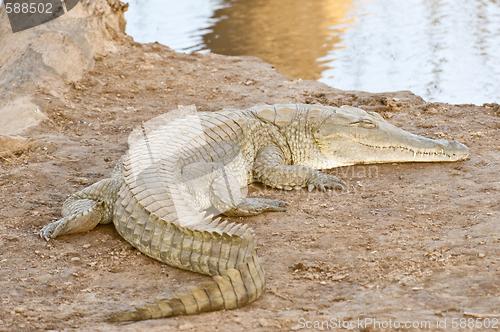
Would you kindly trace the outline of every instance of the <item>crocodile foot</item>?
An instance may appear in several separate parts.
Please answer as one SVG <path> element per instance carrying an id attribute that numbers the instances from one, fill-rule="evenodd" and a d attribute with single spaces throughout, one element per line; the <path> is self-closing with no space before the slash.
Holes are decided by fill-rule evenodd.
<path id="1" fill-rule="evenodd" d="M 64 230 L 68 223 L 69 223 L 69 219 L 70 218 L 66 217 L 51 223 L 42 228 L 40 232 L 40 236 L 47 241 L 56 237 L 59 235 L 64 234 Z"/>
<path id="2" fill-rule="evenodd" d="M 84 232 L 93 229 L 103 219 L 104 211 L 104 203 L 83 199 L 74 203 L 79 208 L 84 210 L 62 218 L 42 228 L 40 232 L 40 236 L 47 241 L 61 235 Z"/>
<path id="3" fill-rule="evenodd" d="M 320 191 L 324 192 L 328 189 L 343 190 L 346 183 L 340 179 L 335 176 L 322 173 L 316 173 L 314 178 L 308 181 L 309 182 L 307 186 L 309 192 L 316 188 Z"/>

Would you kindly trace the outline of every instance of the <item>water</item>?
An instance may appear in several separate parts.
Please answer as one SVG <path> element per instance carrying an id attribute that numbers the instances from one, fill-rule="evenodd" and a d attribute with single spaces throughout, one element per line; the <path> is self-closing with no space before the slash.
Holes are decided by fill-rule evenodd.
<path id="1" fill-rule="evenodd" d="M 157 41 L 162 44 L 166 45 L 177 51 L 189 53 L 203 51 L 208 52 L 209 50 L 204 46 L 203 35 L 212 31 L 211 27 L 220 19 L 216 18 L 212 18 L 214 11 L 224 7 L 223 1 L 217 0 L 186 0 L 182 1 L 164 0 L 129 0 L 129 9 L 125 14 L 127 21 L 126 32 L 138 42 L 144 43 Z"/>
<path id="2" fill-rule="evenodd" d="M 260 0 L 186 0 L 182 2 L 159 0 L 131 0 L 127 18 L 127 32 L 138 42 L 159 42 L 181 52 L 211 52 L 229 55 L 250 55 L 259 57 L 272 64 L 281 72 L 293 78 L 315 79 L 340 89 L 376 92 L 410 90 L 430 101 L 483 104 L 489 102 L 500 102 L 500 0 Z"/>

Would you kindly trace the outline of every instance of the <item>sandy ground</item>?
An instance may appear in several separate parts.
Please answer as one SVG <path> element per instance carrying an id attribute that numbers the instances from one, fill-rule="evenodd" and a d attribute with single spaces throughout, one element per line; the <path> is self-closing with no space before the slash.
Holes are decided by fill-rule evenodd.
<path id="1" fill-rule="evenodd" d="M 500 110 L 497 104 L 478 106 L 428 103 L 408 92 L 374 94 L 340 91 L 316 82 L 291 80 L 257 58 L 178 54 L 159 44 L 132 44 L 111 55 L 97 58 L 94 69 L 78 82 L 56 87 L 46 84 L 38 85 L 35 101 L 48 118 L 25 134 L 33 140 L 30 148 L 15 154 L 5 153 L 0 158 L 0 331 L 71 330 L 94 331 L 296 331 L 307 325 L 314 330 L 335 330 L 333 324 L 314 327 L 314 321 L 349 322 L 353 331 L 396 330 L 406 322 L 423 326 L 423 330 L 452 330 L 452 321 L 463 327 L 488 321 L 492 327 L 473 330 L 500 330 L 500 178 Z M 267 291 L 255 302 L 238 310 L 125 324 L 111 324 L 103 321 L 113 312 L 156 299 L 163 299 L 186 286 L 206 281 L 206 277 L 167 266 L 142 255 L 119 236 L 112 225 L 104 225 L 84 234 L 65 236 L 46 243 L 37 235 L 41 227 L 59 218 L 62 204 L 67 196 L 107 176 L 126 149 L 128 133 L 140 123 L 180 105 L 196 105 L 200 111 L 213 111 L 228 107 L 245 108 L 260 102 L 320 103 L 335 106 L 347 104 L 378 112 L 392 123 L 415 134 L 458 140 L 471 148 L 470 159 L 456 163 L 411 163 L 346 167 L 327 171 L 344 179 L 349 184 L 344 192 L 310 193 L 306 190 L 285 192 L 253 184 L 249 194 L 292 202 L 289 212 L 230 219 L 247 224 L 256 230 L 260 256 L 268 275 Z"/>

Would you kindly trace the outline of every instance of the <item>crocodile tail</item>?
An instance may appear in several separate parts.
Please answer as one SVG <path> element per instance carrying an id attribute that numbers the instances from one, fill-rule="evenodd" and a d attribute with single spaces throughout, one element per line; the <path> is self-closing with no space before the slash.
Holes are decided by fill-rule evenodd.
<path id="1" fill-rule="evenodd" d="M 193 286 L 188 287 L 189 291 L 186 293 L 176 293 L 176 297 L 163 301 L 157 301 L 154 303 L 135 307 L 133 310 L 116 313 L 108 320 L 112 322 L 135 321 L 184 315 L 189 315 L 226 309 L 236 309 L 254 301 L 261 295 L 265 287 L 265 274 L 254 247 L 254 236 L 249 228 L 244 237 L 250 237 L 253 243 L 249 243 L 250 251 L 246 253 L 242 261 L 234 268 L 229 268 L 224 270 L 220 270 L 221 275 L 216 275 L 212 277 L 214 282 L 204 282 L 201 287 Z"/>

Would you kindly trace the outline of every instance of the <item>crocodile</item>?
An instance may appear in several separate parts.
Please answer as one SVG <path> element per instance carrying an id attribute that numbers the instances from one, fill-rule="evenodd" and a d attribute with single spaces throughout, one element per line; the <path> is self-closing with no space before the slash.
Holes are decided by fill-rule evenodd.
<path id="1" fill-rule="evenodd" d="M 287 211 L 287 203 L 279 200 L 246 197 L 244 187 L 253 182 L 259 182 L 274 188 L 288 190 L 306 188 L 310 191 L 342 190 L 345 184 L 342 180 L 318 170 L 357 164 L 403 162 L 443 162 L 465 160 L 469 154 L 469 148 L 455 140 L 431 139 L 410 133 L 390 124 L 379 114 L 348 106 L 335 107 L 301 104 L 280 104 L 276 105 L 259 105 L 246 110 L 225 110 L 214 112 L 197 112 L 194 107 L 178 108 L 148 122 L 133 131 L 129 138 L 129 149 L 116 166 L 110 178 L 102 180 L 70 196 L 65 202 L 62 209 L 63 218 L 44 227 L 39 234 L 46 240 L 62 235 L 89 231 L 97 225 L 113 222 L 119 234 L 128 242 L 147 256 L 175 267 L 211 276 L 213 280 L 199 286 L 189 286 L 186 293 L 177 293 L 170 299 L 138 306 L 112 315 L 109 321 L 130 321 L 201 313 L 211 311 L 239 308 L 259 298 L 265 288 L 265 273 L 256 251 L 256 238 L 253 230 L 246 225 L 214 218 L 214 213 L 229 216 L 249 216 L 268 211 Z"/>

